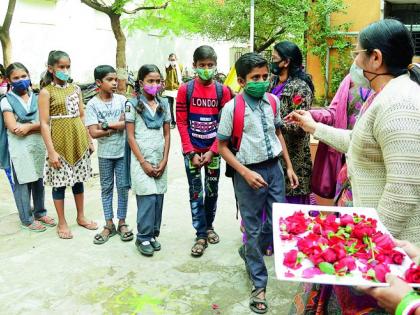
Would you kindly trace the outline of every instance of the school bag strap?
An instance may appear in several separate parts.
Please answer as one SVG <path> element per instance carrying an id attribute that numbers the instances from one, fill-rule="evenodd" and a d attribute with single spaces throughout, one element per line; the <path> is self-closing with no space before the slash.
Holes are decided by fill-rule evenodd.
<path id="1" fill-rule="evenodd" d="M 187 82 L 186 105 L 187 105 L 187 111 L 189 112 L 190 103 L 192 98 L 193 90 L 194 92 L 195 79 L 193 79 Z M 216 92 L 218 103 L 219 111 L 222 107 L 221 103 L 223 96 L 223 85 L 217 81 L 213 81 L 215 82 Z"/>
<path id="2" fill-rule="evenodd" d="M 231 146 L 235 153 L 238 152 L 240 147 L 243 133 L 244 125 L 245 107 L 246 107 L 244 98 L 243 94 L 239 94 L 235 97 L 234 102 L 233 123 L 233 127 L 231 139 Z M 277 104 L 273 94 L 269 93 L 264 94 L 267 97 L 273 112 L 275 118 L 277 114 Z"/>

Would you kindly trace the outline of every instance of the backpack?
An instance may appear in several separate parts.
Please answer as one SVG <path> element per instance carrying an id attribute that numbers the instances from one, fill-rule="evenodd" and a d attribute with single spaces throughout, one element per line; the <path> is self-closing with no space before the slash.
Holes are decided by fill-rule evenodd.
<path id="1" fill-rule="evenodd" d="M 195 81 L 195 79 L 194 79 L 187 82 L 187 90 L 186 99 L 187 109 L 189 112 L 190 103 L 194 89 Z M 214 81 L 216 89 L 216 93 L 218 102 L 219 110 L 221 109 L 221 103 L 223 96 L 223 85 L 220 83 L 216 81 Z"/>
<path id="2" fill-rule="evenodd" d="M 242 94 L 238 94 L 235 98 L 234 102 L 233 123 L 233 127 L 231 139 L 229 145 L 230 150 L 235 154 L 239 151 L 243 134 L 244 125 L 245 109 L 246 106 L 244 98 Z M 271 106 L 275 118 L 277 114 L 277 110 L 276 101 L 272 93 L 265 93 L 266 96 Z M 230 165 L 226 163 L 226 169 L 225 176 L 229 177 L 233 177 L 234 169 Z"/>

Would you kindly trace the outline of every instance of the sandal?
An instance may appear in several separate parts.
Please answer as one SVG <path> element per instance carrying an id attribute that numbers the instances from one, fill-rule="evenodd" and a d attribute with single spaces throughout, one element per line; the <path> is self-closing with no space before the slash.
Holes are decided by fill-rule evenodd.
<path id="1" fill-rule="evenodd" d="M 252 280 L 251 273 L 250 269 L 247 263 L 245 253 L 245 245 L 243 245 L 239 248 L 238 252 L 240 256 L 243 260 L 245 264 L 247 274 L 250 280 Z"/>
<path id="2" fill-rule="evenodd" d="M 219 243 L 220 239 L 217 233 L 212 229 L 211 229 L 207 231 L 208 236 L 207 237 L 208 242 L 211 244 L 215 244 Z"/>
<path id="3" fill-rule="evenodd" d="M 255 313 L 259 314 L 263 314 L 267 312 L 268 310 L 268 304 L 266 300 L 266 298 L 262 299 L 257 297 L 261 292 L 265 292 L 265 288 L 258 288 L 260 289 L 255 289 L 252 291 L 250 299 L 249 304 L 250 309 Z M 263 309 L 259 309 L 256 305 L 261 304 L 265 307 Z"/>
<path id="4" fill-rule="evenodd" d="M 34 222 L 28 225 L 26 225 L 22 224 L 22 228 L 32 232 L 36 232 L 37 233 L 46 231 L 46 227 L 42 225 L 39 221 L 35 220 Z"/>
<path id="5" fill-rule="evenodd" d="M 191 255 L 194 257 L 198 257 L 202 256 L 206 248 L 208 247 L 207 240 L 202 238 L 197 238 L 195 242 L 195 243 L 191 249 Z"/>
<path id="6" fill-rule="evenodd" d="M 43 216 L 39 218 L 37 218 L 37 221 L 40 221 L 41 223 L 42 224 L 49 227 L 53 227 L 56 226 L 56 223 L 54 219 L 46 215 L 44 216 Z"/>
<path id="7" fill-rule="evenodd" d="M 98 245 L 106 243 L 109 239 L 111 237 L 117 234 L 117 232 L 114 224 L 111 225 L 113 226 L 108 226 L 106 225 L 103 227 L 105 232 L 105 230 L 109 230 L 109 234 L 105 235 L 100 233 L 96 234 L 94 238 L 93 243 Z"/>
<path id="8" fill-rule="evenodd" d="M 128 230 L 128 225 L 126 224 L 120 224 L 122 225 L 118 225 L 117 233 L 119 234 L 122 241 L 129 241 L 133 240 L 134 236 L 134 235 L 132 231 L 133 230 L 129 230 L 125 232 L 122 232 L 121 229 L 122 227 L 126 227 Z"/>
<path id="9" fill-rule="evenodd" d="M 58 234 L 59 238 L 64 239 L 72 239 L 73 237 L 73 236 L 70 230 L 66 231 L 68 232 L 62 231 L 60 231 L 58 225 L 56 230 L 57 232 L 57 236 Z"/>

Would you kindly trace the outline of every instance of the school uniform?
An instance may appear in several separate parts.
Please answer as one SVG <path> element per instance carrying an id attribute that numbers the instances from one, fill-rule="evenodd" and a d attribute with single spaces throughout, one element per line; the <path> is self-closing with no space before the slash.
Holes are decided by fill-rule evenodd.
<path id="1" fill-rule="evenodd" d="M 104 137 L 98 138 L 98 159 L 102 202 L 105 220 L 112 220 L 114 216 L 113 213 L 113 200 L 114 178 L 115 177 L 118 199 L 117 218 L 124 220 L 127 214 L 128 194 L 129 188 L 126 184 L 125 178 L 126 174 L 125 169 L 126 168 L 124 156 L 126 137 L 125 130 L 121 130 L 108 137 Z M 105 122 L 112 123 L 120 121 L 121 116 L 124 112 L 127 99 L 123 95 L 114 94 L 109 102 L 102 101 L 99 97 L 95 96 L 87 103 L 85 124 L 87 127 L 94 125 L 101 124 Z"/>
<path id="2" fill-rule="evenodd" d="M 23 225 L 31 225 L 35 219 L 45 216 L 47 212 L 44 205 L 43 165 L 46 153 L 45 146 L 40 133 L 29 134 L 23 137 L 18 136 L 7 130 L 7 140 L 3 143 L 1 150 L 6 153 L 7 159 L 6 163 L 1 163 L 10 165 L 14 196 L 20 219 Z M 0 105 L 2 112 L 10 112 L 14 114 L 17 123 L 35 123 L 39 121 L 38 105 L 37 96 L 31 92 L 27 103 L 18 95 L 13 92 L 9 92 L 8 96 L 15 101 L 11 104 L 6 96 L 2 99 Z M 34 210 L 32 211 L 30 203 L 31 195 L 34 203 Z"/>
<path id="3" fill-rule="evenodd" d="M 134 134 L 136 142 L 145 160 L 154 166 L 158 166 L 164 157 L 165 142 L 163 128 L 164 123 L 170 123 L 171 119 L 169 105 L 165 98 L 154 99 L 159 105 L 155 112 L 149 105 L 142 94 L 139 98 L 132 99 L 126 104 L 125 115 L 126 122 L 134 123 L 135 129 Z M 151 241 L 151 239 L 159 236 L 161 226 L 164 194 L 167 190 L 167 167 L 159 178 L 149 177 L 144 171 L 139 162 L 133 153 L 131 153 L 130 176 L 131 174 L 131 188 L 136 195 L 137 207 L 137 227 L 138 231 L 137 238 L 139 242 Z"/>
<path id="4" fill-rule="evenodd" d="M 266 96 L 258 100 L 244 93 L 245 109 L 243 134 L 241 144 L 236 156 L 239 162 L 253 171 L 259 173 L 268 184 L 268 187 L 255 190 L 251 188 L 242 176 L 235 171 L 234 178 L 234 188 L 248 241 L 245 245 L 245 257 L 250 270 L 253 283 L 256 288 L 266 288 L 268 276 L 263 256 L 266 249 L 272 242 L 272 203 L 285 202 L 285 183 L 283 171 L 279 160 L 282 150 L 281 144 L 276 134 L 276 129 L 280 128 L 282 124 L 280 116 L 280 101 L 275 97 L 277 109 L 275 117 L 271 106 Z M 234 99 L 223 107 L 217 138 L 224 141 L 231 139 L 233 128 Z M 266 220 L 263 224 L 262 217 L 263 208 L 266 210 Z"/>

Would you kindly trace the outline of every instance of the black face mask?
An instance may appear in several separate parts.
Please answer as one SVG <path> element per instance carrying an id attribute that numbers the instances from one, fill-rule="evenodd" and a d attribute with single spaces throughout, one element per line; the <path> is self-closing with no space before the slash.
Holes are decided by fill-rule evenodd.
<path id="1" fill-rule="evenodd" d="M 279 67 L 279 63 L 281 62 L 272 62 L 270 65 L 270 72 L 275 75 L 280 75 L 283 68 Z"/>

